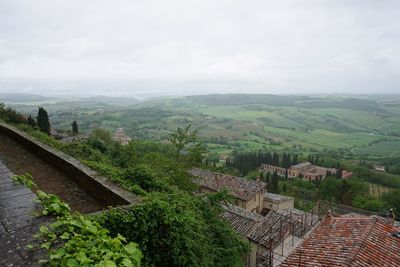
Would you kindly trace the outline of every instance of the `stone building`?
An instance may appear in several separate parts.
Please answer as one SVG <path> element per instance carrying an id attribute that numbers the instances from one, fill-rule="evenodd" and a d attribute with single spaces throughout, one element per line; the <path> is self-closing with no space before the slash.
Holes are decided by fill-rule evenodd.
<path id="1" fill-rule="evenodd" d="M 112 139 L 115 141 L 119 142 L 123 145 L 128 145 L 131 140 L 131 138 L 130 137 L 126 135 L 124 128 L 117 128 L 113 134 Z"/>
<path id="2" fill-rule="evenodd" d="M 292 197 L 287 196 L 278 194 L 270 193 L 265 193 L 264 196 L 264 200 L 262 213 L 265 214 L 272 210 L 275 211 L 279 211 L 283 210 L 292 209 L 294 208 L 294 198 Z"/>
<path id="3" fill-rule="evenodd" d="M 251 180 L 239 177 L 232 176 L 203 169 L 197 168 L 193 168 L 188 172 L 195 177 L 194 182 L 195 183 L 200 186 L 200 192 L 217 192 L 223 189 L 227 189 L 229 193 L 235 197 L 235 205 L 237 206 L 253 212 L 260 213 L 263 207 L 263 202 L 264 194 L 266 191 L 266 184 L 258 180 Z"/>
<path id="4" fill-rule="evenodd" d="M 314 165 L 309 162 L 304 162 L 299 164 L 294 165 L 287 169 L 280 167 L 267 164 L 261 164 L 261 169 L 266 172 L 271 173 L 277 172 L 277 174 L 281 176 L 285 176 L 286 172 L 289 178 L 300 177 L 307 180 L 320 180 L 325 178 L 328 174 L 335 175 L 337 170 L 334 168 L 327 168 Z"/>

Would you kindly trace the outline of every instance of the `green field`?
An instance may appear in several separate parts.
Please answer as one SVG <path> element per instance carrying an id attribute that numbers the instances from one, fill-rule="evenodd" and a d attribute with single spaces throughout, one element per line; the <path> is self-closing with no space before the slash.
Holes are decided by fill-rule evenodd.
<path id="1" fill-rule="evenodd" d="M 392 188 L 384 186 L 378 184 L 368 183 L 369 189 L 369 191 L 370 195 L 375 197 L 379 198 L 384 194 L 390 191 L 390 190 L 394 190 Z"/>
<path id="2" fill-rule="evenodd" d="M 353 150 L 356 155 L 367 156 L 371 155 L 378 156 L 395 157 L 399 157 L 400 155 L 400 141 L 383 141 L 364 147 L 357 148 Z"/>

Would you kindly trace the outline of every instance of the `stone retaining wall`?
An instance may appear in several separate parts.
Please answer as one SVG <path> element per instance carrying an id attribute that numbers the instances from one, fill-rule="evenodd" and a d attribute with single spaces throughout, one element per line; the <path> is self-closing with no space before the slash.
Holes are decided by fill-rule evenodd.
<path id="1" fill-rule="evenodd" d="M 0 122 L 0 133 L 7 135 L 25 147 L 37 156 L 41 158 L 45 161 L 59 169 L 66 174 L 91 195 L 106 205 L 113 206 L 133 204 L 140 202 L 140 198 L 104 177 L 99 175 L 93 170 L 85 166 L 78 160 L 62 152 L 52 148 L 46 145 L 25 133 L 7 124 Z"/>

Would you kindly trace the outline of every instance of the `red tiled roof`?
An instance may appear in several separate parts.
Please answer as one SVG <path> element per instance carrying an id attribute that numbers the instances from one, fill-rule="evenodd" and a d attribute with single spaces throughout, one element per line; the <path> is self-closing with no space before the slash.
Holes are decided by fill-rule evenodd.
<path id="1" fill-rule="evenodd" d="M 188 172 L 194 176 L 198 178 L 193 181 L 197 184 L 201 186 L 215 191 L 219 191 L 225 188 L 229 190 L 235 197 L 247 201 L 251 199 L 251 198 L 265 187 L 265 183 L 261 182 L 262 181 L 251 180 L 243 178 L 227 175 L 220 173 L 212 172 L 208 170 L 197 168 L 193 168 Z"/>
<path id="2" fill-rule="evenodd" d="M 400 266 L 400 239 L 391 235 L 395 229 L 391 226 L 386 225 L 384 219 L 375 217 L 327 217 L 324 221 L 280 266 L 366 266 Z"/>

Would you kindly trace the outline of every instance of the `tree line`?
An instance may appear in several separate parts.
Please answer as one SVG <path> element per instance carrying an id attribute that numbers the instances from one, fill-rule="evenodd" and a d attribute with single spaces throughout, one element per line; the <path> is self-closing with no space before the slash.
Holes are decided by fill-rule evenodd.
<path id="1" fill-rule="evenodd" d="M 38 113 L 35 119 L 31 114 L 27 115 L 22 114 L 18 112 L 14 109 L 10 107 L 7 107 L 4 103 L 0 103 L 0 119 L 8 123 L 17 124 L 25 124 L 30 126 L 34 128 L 38 128 L 42 132 L 46 133 L 47 135 L 51 135 L 51 125 L 49 120 L 49 116 L 46 110 L 42 107 L 38 107 Z M 72 134 L 74 135 L 78 134 L 78 123 L 74 120 L 71 125 L 72 127 Z"/>
<path id="2" fill-rule="evenodd" d="M 226 160 L 226 167 L 232 167 L 238 169 L 243 176 L 248 174 L 248 172 L 257 168 L 263 163 L 281 167 L 284 168 L 289 168 L 293 165 L 299 164 L 299 155 L 291 155 L 287 153 L 283 153 L 281 156 L 275 152 L 272 153 L 263 151 L 259 151 L 257 152 L 247 152 L 243 153 L 233 152 L 232 156 Z"/>

